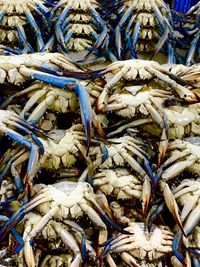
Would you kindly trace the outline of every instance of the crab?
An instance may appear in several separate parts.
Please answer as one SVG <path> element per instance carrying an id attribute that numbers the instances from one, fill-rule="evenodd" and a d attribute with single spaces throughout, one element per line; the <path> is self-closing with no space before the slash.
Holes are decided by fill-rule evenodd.
<path id="1" fill-rule="evenodd" d="M 159 266 L 160 259 L 165 255 L 171 253 L 172 251 L 173 232 L 171 231 L 169 227 L 162 225 L 157 226 L 153 224 L 149 233 L 149 231 L 144 223 L 139 222 L 135 223 L 136 222 L 130 222 L 128 227 L 124 228 L 132 234 L 129 235 L 119 234 L 112 239 L 109 244 L 105 247 L 105 251 L 103 252 L 102 256 L 109 252 L 110 253 L 119 254 L 123 261 L 129 266 L 134 266 L 138 267 L 143 266 L 148 266 L 146 262 L 153 264 L 156 264 L 152 266 Z"/>
<path id="2" fill-rule="evenodd" d="M 90 184 L 83 182 L 75 182 L 64 181 L 49 185 L 39 184 L 34 186 L 34 190 L 35 194 L 32 200 L 20 208 L 9 220 L 5 222 L 0 231 L 0 240 L 4 239 L 5 237 L 13 227 L 23 220 L 24 216 L 31 211 L 38 212 L 42 217 L 42 218 L 31 231 L 27 230 L 29 233 L 27 239 L 27 246 L 30 247 L 30 243 L 28 241 L 33 237 L 37 235 L 37 233 L 41 232 L 50 220 L 53 220 L 65 223 L 69 220 L 77 219 L 81 217 L 86 213 L 90 220 L 96 227 L 100 229 L 99 236 L 99 243 L 106 241 L 107 237 L 107 228 L 105 224 L 102 219 L 114 229 L 121 232 L 126 233 L 126 231 L 122 229 L 112 221 L 108 216 L 101 208 L 96 201 L 96 197 Z M 98 213 L 94 210 L 96 209 Z"/>
<path id="3" fill-rule="evenodd" d="M 142 197 L 142 181 L 135 175 L 131 174 L 131 173 L 128 169 L 124 168 L 117 168 L 115 169 L 98 169 L 94 176 L 93 177 L 93 185 L 95 189 L 99 189 L 100 190 L 107 195 L 116 197 L 118 199 L 141 199 Z"/>
<path id="4" fill-rule="evenodd" d="M 164 47 L 164 51 L 169 55 L 169 61 L 174 62 L 174 53 L 173 48 L 174 44 L 175 36 L 173 28 L 173 23 L 171 19 L 171 14 L 169 6 L 162 0 L 144 0 L 140 1 L 136 0 L 126 0 L 121 3 L 117 0 L 112 3 L 108 2 L 107 5 L 108 10 L 106 14 L 109 14 L 113 16 L 113 12 L 116 15 L 114 23 L 116 24 L 115 33 L 115 45 L 118 59 L 120 60 L 128 58 L 136 58 L 138 54 L 158 51 Z"/>
<path id="5" fill-rule="evenodd" d="M 99 13 L 100 9 L 100 5 L 97 1 L 93 0 L 68 0 L 66 1 L 59 1 L 51 11 L 50 17 L 53 22 L 55 30 L 55 36 L 52 37 L 47 44 L 45 49 L 49 49 L 49 46 L 52 46 L 53 43 L 57 42 L 59 46 L 61 51 L 69 56 L 68 52 L 74 52 L 75 54 L 71 56 L 76 62 L 81 57 L 84 63 L 84 59 L 88 57 L 91 53 L 102 56 L 104 51 L 104 55 L 109 53 L 108 49 L 109 39 L 109 29 Z M 79 56 L 77 58 L 76 54 Z"/>
<path id="6" fill-rule="evenodd" d="M 10 138 L 24 148 L 24 147 L 29 150 L 30 150 L 30 156 L 28 161 L 28 165 L 25 177 L 26 180 L 29 180 L 29 177 L 33 175 L 34 171 L 35 165 L 38 160 L 40 152 L 43 154 L 44 152 L 44 148 L 42 144 L 39 140 L 35 135 L 34 132 L 41 135 L 44 133 L 36 127 L 31 125 L 25 120 L 19 117 L 15 112 L 7 110 L 0 110 L 0 133 Z M 32 140 L 30 140 L 26 137 L 24 137 L 21 133 L 17 132 L 20 131 L 26 134 L 30 137 L 32 137 Z M 17 128 L 14 131 L 13 128 Z M 1 177 L 1 181 L 2 183 L 2 179 Z"/>
<path id="7" fill-rule="evenodd" d="M 81 74 L 85 74 L 80 70 L 76 68 L 65 56 L 59 53 L 36 53 L 32 54 L 15 55 L 9 56 L 0 56 L 0 73 L 1 75 L 0 84 L 9 84 L 19 86 L 23 85 L 26 82 L 35 78 L 33 74 L 42 74 L 50 79 L 52 77 L 49 73 L 57 75 L 61 75 L 66 72 L 67 74 L 75 72 Z M 41 80 L 42 76 L 36 78 Z"/>
<path id="8" fill-rule="evenodd" d="M 45 37 L 43 33 L 49 31 L 49 25 L 46 17 L 49 11 L 47 7 L 45 7 L 43 0 L 11 0 L 8 2 L 1 0 L 0 3 L 1 15 L 1 19 L 0 23 L 1 27 L 0 34 L 0 38 L 1 44 L 8 45 L 8 47 L 13 48 L 15 53 L 32 53 L 35 51 L 39 51 L 43 48 L 45 43 L 44 38 Z M 40 19 L 43 23 L 42 28 L 39 24 Z M 29 33 L 30 29 L 33 34 L 32 37 Z M 33 37 L 34 37 L 35 43 L 34 45 Z"/>
<path id="9" fill-rule="evenodd" d="M 33 55 L 7 56 L 2 56 L 0 59 L 0 72 L 1 76 L 0 83 L 4 84 L 9 83 L 17 85 L 23 84 L 25 81 L 34 79 L 49 84 L 65 89 L 65 88 L 69 89 L 73 91 L 78 95 L 80 103 L 81 116 L 84 124 L 87 136 L 87 144 L 89 148 L 89 146 L 91 137 L 90 134 L 92 119 L 92 110 L 89 96 L 87 91 L 85 87 L 79 83 L 76 79 L 69 79 L 65 77 L 60 77 L 56 75 L 64 74 L 62 73 L 68 69 L 72 75 L 74 68 L 73 64 L 69 63 L 67 59 L 62 55 L 55 53 L 37 53 Z M 77 68 L 76 67 L 76 78 L 80 73 L 80 77 L 84 77 L 84 71 L 77 72 Z M 12 97 L 0 106 L 2 107 L 7 106 L 8 102 L 12 101 Z M 38 69 L 41 70 L 43 71 L 38 71 Z"/>
<path id="10" fill-rule="evenodd" d="M 200 152 L 199 148 L 200 144 L 199 139 L 198 137 L 194 138 L 195 137 L 184 140 L 180 140 L 178 139 L 170 143 L 169 142 L 168 150 L 170 153 L 170 155 L 162 165 L 161 168 L 161 178 L 165 181 L 172 179 L 180 174 L 184 172 L 184 170 L 188 170 L 195 174 L 199 174 L 200 172 Z"/>
<path id="11" fill-rule="evenodd" d="M 122 167 L 127 164 L 137 173 L 143 178 L 147 178 L 148 176 L 147 174 L 137 161 L 133 158 L 133 154 L 141 159 L 148 169 L 149 166 L 146 152 L 140 147 L 144 144 L 140 141 L 130 136 L 124 136 L 120 138 L 107 139 L 105 145 L 94 147 L 92 145 L 89 151 L 89 155 L 91 158 L 94 169 L 99 168 L 103 168 L 101 169 L 108 168 L 106 169 L 117 167 Z"/>
<path id="12" fill-rule="evenodd" d="M 76 95 L 74 91 L 59 88 L 58 86 L 54 86 L 35 81 L 30 86 L 23 90 L 16 93 L 8 98 L 7 97 L 6 103 L 3 104 L 4 108 L 9 104 L 10 105 L 12 100 L 16 100 L 18 97 L 28 96 L 28 100 L 19 115 L 23 118 L 28 116 L 27 120 L 33 123 L 37 123 L 44 115 L 47 110 L 56 113 L 60 113 L 75 112 L 78 107 L 78 103 Z M 99 85 L 90 81 L 80 81 L 80 84 L 86 88 L 89 93 L 91 104 L 94 103 L 97 98 L 101 93 L 102 89 Z M 36 107 L 34 109 L 33 108 L 36 103 Z M 31 114 L 29 110 L 33 109 L 31 112 Z"/>
<path id="13" fill-rule="evenodd" d="M 107 77 L 107 83 L 104 88 L 104 89 L 99 98 L 97 104 L 97 110 L 102 111 L 106 107 L 107 103 L 107 98 L 109 94 L 109 90 L 115 90 L 121 83 L 134 82 L 137 80 L 137 86 L 139 82 L 144 83 L 148 81 L 155 80 L 161 84 L 165 83 L 165 87 L 167 85 L 175 91 L 178 96 L 188 102 L 193 103 L 198 101 L 197 95 L 176 81 L 172 76 L 170 72 L 169 72 L 163 67 L 156 62 L 152 61 L 138 60 L 127 60 L 125 61 L 117 61 L 113 63 L 108 66 L 103 70 L 99 70 L 98 73 L 102 75 L 111 74 L 111 77 Z"/>
<path id="14" fill-rule="evenodd" d="M 83 131 L 83 127 L 81 124 L 77 124 L 66 130 L 58 130 L 52 131 L 51 135 L 49 134 L 53 139 L 49 139 L 39 138 L 41 143 L 44 148 L 44 154 L 34 162 L 34 170 L 29 177 L 30 183 L 35 176 L 38 170 L 44 169 L 47 170 L 53 170 L 54 172 L 63 168 L 72 168 L 75 163 L 82 158 L 82 159 L 86 158 L 87 151 L 86 147 L 84 143 L 86 139 L 85 135 Z M 20 176 L 18 170 L 19 166 L 20 166 L 30 158 L 30 153 L 24 150 L 17 151 L 19 150 L 13 147 L 7 151 L 7 155 L 4 156 L 4 160 L 1 164 L 3 171 L 1 178 L 2 179 L 9 167 L 14 178 L 15 184 L 17 188 L 19 193 L 23 193 L 24 189 L 23 183 L 19 180 Z M 27 191 L 27 184 L 25 179 L 25 187 Z M 11 150 L 14 154 L 10 157 Z M 31 188 L 33 187 L 29 184 Z M 16 151 L 16 153 L 13 152 Z"/>
<path id="15" fill-rule="evenodd" d="M 65 220 L 65 223 L 57 222 L 55 220 L 51 220 L 39 231 L 35 232 L 34 230 L 42 219 L 41 215 L 34 212 L 30 212 L 25 215 L 24 221 L 25 221 L 23 234 L 24 248 L 20 252 L 18 258 L 18 267 L 23 266 L 24 262 L 24 258 L 27 266 L 37 266 L 36 262 L 37 260 L 33 248 L 30 244 L 30 241 L 35 242 L 43 240 L 48 242 L 45 248 L 51 251 L 58 250 L 58 249 L 64 253 L 66 253 L 66 249 L 72 250 L 72 254 L 69 253 L 70 256 L 67 262 L 71 261 L 72 266 L 76 263 L 78 267 L 82 262 L 84 263 L 86 257 L 86 253 L 94 260 L 96 256 L 95 252 L 92 248 L 89 242 L 86 238 L 84 230 L 78 224 L 73 221 Z M 86 251 L 81 251 L 81 247 Z M 74 253 L 74 259 L 72 258 Z"/>

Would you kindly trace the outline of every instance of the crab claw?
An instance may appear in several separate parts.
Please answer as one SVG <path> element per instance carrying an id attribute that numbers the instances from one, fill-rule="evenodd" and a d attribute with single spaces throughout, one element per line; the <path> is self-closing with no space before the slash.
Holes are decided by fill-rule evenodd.
<path id="1" fill-rule="evenodd" d="M 184 235 L 185 236 L 186 236 L 179 214 L 178 206 L 175 199 L 173 194 L 170 189 L 167 183 L 162 181 L 160 181 L 160 186 L 164 196 L 165 202 L 169 210 L 172 214 L 176 222 L 179 226 L 181 230 Z"/>
<path id="2" fill-rule="evenodd" d="M 98 112 L 102 112 L 106 105 L 106 100 L 108 91 L 106 90 L 108 89 L 104 89 L 97 100 L 96 107 L 96 108 Z"/>
<path id="3" fill-rule="evenodd" d="M 87 91 L 84 86 L 83 86 L 75 81 L 77 80 L 69 79 L 64 77 L 60 77 L 49 74 L 47 74 L 37 71 L 25 70 L 26 74 L 30 74 L 33 78 L 52 85 L 62 88 L 67 88 L 75 91 L 79 98 L 80 105 L 81 115 L 85 129 L 86 135 L 87 148 L 90 148 L 89 147 L 91 140 L 91 134 L 92 114 L 92 110 L 89 96 Z"/>

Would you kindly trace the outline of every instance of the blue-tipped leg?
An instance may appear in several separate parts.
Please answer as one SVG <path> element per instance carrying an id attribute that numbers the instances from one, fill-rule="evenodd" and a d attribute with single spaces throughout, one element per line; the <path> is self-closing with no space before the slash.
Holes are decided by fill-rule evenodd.
<path id="1" fill-rule="evenodd" d="M 37 46 L 38 50 L 42 49 L 43 45 L 44 47 L 44 42 L 42 36 L 42 34 L 39 27 L 38 26 L 34 18 L 31 13 L 26 11 L 25 14 L 30 24 L 36 35 Z"/>
<path id="2" fill-rule="evenodd" d="M 186 264 L 183 256 L 178 250 L 181 242 L 182 236 L 183 235 L 182 231 L 180 231 L 176 233 L 173 240 L 173 244 L 172 246 L 173 252 L 177 259 L 185 266 L 186 266 Z"/>
<path id="3" fill-rule="evenodd" d="M 23 51 L 27 53 L 34 53 L 34 49 L 32 47 L 28 42 L 26 37 L 25 34 L 23 27 L 19 25 L 17 25 L 18 36 L 19 38 L 19 42 L 21 46 L 24 50 Z"/>
<path id="4" fill-rule="evenodd" d="M 84 232 L 82 232 L 81 235 L 82 236 L 81 243 L 81 251 L 82 261 L 82 265 L 83 267 L 86 261 L 86 250 L 87 252 L 86 245 L 86 236 Z"/>
<path id="5" fill-rule="evenodd" d="M 115 33 L 115 42 L 117 50 L 117 55 L 119 59 L 122 59 L 122 39 L 121 35 L 122 29 L 123 26 L 131 15 L 132 11 L 133 11 L 133 7 L 129 7 L 128 9 L 122 17 L 116 28 Z"/>

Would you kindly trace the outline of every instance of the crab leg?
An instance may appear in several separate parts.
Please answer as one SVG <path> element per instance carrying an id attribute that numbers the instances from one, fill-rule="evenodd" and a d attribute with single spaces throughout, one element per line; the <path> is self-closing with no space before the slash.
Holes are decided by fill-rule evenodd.
<path id="1" fill-rule="evenodd" d="M 8 135 L 11 138 L 17 142 L 21 145 L 27 147 L 30 151 L 30 157 L 28 163 L 27 171 L 25 175 L 25 180 L 27 180 L 29 184 L 29 181 L 30 177 L 34 176 L 36 167 L 38 162 L 39 155 L 38 151 L 38 147 L 30 142 L 29 140 L 23 137 L 23 136 L 12 130 L 8 130 L 7 128 L 3 127 L 1 127 L 1 131 Z"/>
<path id="2" fill-rule="evenodd" d="M 130 6 L 120 20 L 115 30 L 115 42 L 117 50 L 117 55 L 120 60 L 121 58 L 122 50 L 122 46 L 121 39 L 122 41 L 121 34 L 122 28 L 123 26 L 131 15 L 132 11 L 133 11 L 133 7 Z"/>
<path id="3" fill-rule="evenodd" d="M 70 10 L 71 9 L 70 6 L 67 5 L 64 9 L 59 19 L 56 24 L 55 30 L 56 36 L 58 40 L 58 41 L 61 45 L 65 52 L 67 52 L 66 47 L 65 40 L 62 29 L 62 26 L 66 17 Z"/>
<path id="4" fill-rule="evenodd" d="M 16 254 L 23 248 L 24 242 L 22 238 L 17 231 L 13 228 L 12 230 L 11 228 L 11 233 L 16 242 L 16 244 L 14 248 L 12 248 L 12 253 L 10 254 L 14 254 L 12 255 Z M 5 222 L 9 220 L 9 218 L 5 216 L 2 216 L 1 214 L 0 219 L 1 223 L 3 221 Z M 2 257 L 3 259 L 3 255 L 1 255 Z M 7 252 L 7 249 L 6 250 Z"/>
<path id="5" fill-rule="evenodd" d="M 197 45 L 200 39 L 200 32 L 199 30 L 192 41 L 192 43 L 189 51 L 186 58 L 186 65 L 189 66 L 192 64 L 192 60 L 194 57 L 195 52 L 197 48 Z"/>
<path id="6" fill-rule="evenodd" d="M 19 39 L 19 41 L 22 45 L 24 47 L 23 52 L 26 53 L 24 52 L 29 53 L 34 53 L 34 49 L 32 47 L 28 42 L 26 38 L 26 37 L 23 27 L 19 24 L 18 26 L 17 24 L 17 28 Z"/>
<path id="7" fill-rule="evenodd" d="M 130 254 L 126 252 L 122 252 L 120 255 L 123 261 L 129 266 L 140 267 L 140 263 L 139 265 L 136 260 L 135 261 L 134 257 L 130 255 Z"/>
<path id="8" fill-rule="evenodd" d="M 25 14 L 31 26 L 34 30 L 36 34 L 37 46 L 39 51 L 44 45 L 44 42 L 42 36 L 42 34 L 34 18 L 30 12 L 25 11 Z"/>
<path id="9" fill-rule="evenodd" d="M 192 155 L 191 155 L 186 159 L 188 160 L 181 161 L 176 163 L 170 167 L 165 170 L 162 175 L 162 179 L 164 179 L 165 181 L 169 181 L 168 180 L 173 178 L 181 173 L 186 169 L 193 165 L 194 164 L 196 160 L 196 156 Z"/>
<path id="10" fill-rule="evenodd" d="M 145 69 L 157 77 L 162 81 L 169 85 L 170 86 L 179 94 L 180 98 L 184 99 L 186 102 L 193 103 L 197 102 L 197 96 L 191 91 L 185 87 L 170 79 L 171 78 L 166 78 L 166 75 L 162 73 L 158 70 L 148 67 L 145 68 Z"/>
<path id="11" fill-rule="evenodd" d="M 31 76 L 35 79 L 63 88 L 68 88 L 74 90 L 77 95 L 78 95 L 80 104 L 81 114 L 85 129 L 86 133 L 87 145 L 88 149 L 91 141 L 91 134 L 92 114 L 92 110 L 89 96 L 87 90 L 80 84 L 78 84 L 76 80 L 64 78 L 65 77 L 59 77 L 49 74 L 45 74 L 38 71 L 31 71 L 26 68 L 22 70 L 26 75 Z"/>
<path id="12" fill-rule="evenodd" d="M 52 197 L 48 197 L 44 194 L 41 194 L 33 199 L 33 200 L 26 204 L 11 216 L 7 222 L 6 222 L 0 230 L 0 240 L 3 240 L 5 237 L 14 226 L 16 225 L 24 218 L 25 214 L 39 205 L 52 199 L 50 198 Z"/>
<path id="13" fill-rule="evenodd" d="M 90 5 L 89 1 L 85 1 L 88 3 L 88 8 L 91 13 L 94 17 L 98 24 L 99 25 L 101 26 L 103 30 L 99 37 L 98 36 L 98 40 L 95 43 L 92 49 L 89 53 L 89 54 L 86 55 L 85 58 L 89 56 L 95 49 L 99 48 L 99 47 L 106 38 L 108 33 L 108 30 L 106 25 L 101 18 L 94 8 Z M 107 42 L 106 46 L 108 46 L 108 38 L 107 41 L 105 42 Z"/>

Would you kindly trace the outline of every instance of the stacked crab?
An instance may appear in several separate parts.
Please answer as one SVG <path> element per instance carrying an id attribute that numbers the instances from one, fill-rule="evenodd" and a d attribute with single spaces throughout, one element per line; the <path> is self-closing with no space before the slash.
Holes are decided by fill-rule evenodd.
<path id="1" fill-rule="evenodd" d="M 145 1 L 108 1 L 102 4 L 92 0 L 61 0 L 56 3 L 33 0 L 26 1 L 14 0 L 3 4 L 0 19 L 5 42 L 0 46 L 2 53 L 9 54 L 0 56 L 1 107 L 0 114 L 1 149 L 0 168 L 0 227 L 1 253 L 0 266 L 52 266 L 135 266 L 139 267 L 168 266 L 200 266 L 199 254 L 200 236 L 199 190 L 200 158 L 200 106 L 199 95 L 200 84 L 199 63 L 189 66 L 172 64 L 179 58 L 175 43 L 180 41 L 176 32 L 168 5 L 159 0 Z M 159 51 L 168 53 L 170 64 L 162 65 L 154 61 L 135 59 L 138 55 L 153 57 Z M 198 59 L 199 48 L 193 43 L 188 58 Z M 189 11 L 197 15 L 195 27 L 198 23 L 199 3 Z M 111 46 L 112 39 L 116 40 L 116 49 Z M 96 65 L 104 61 L 104 68 Z M 39 53 L 27 54 L 38 50 Z M 116 16 L 121 16 L 119 23 Z M 31 33 L 33 29 L 34 35 L 32 39 Z M 114 61 L 111 65 L 107 60 Z M 127 60 L 117 61 L 117 58 Z"/>

